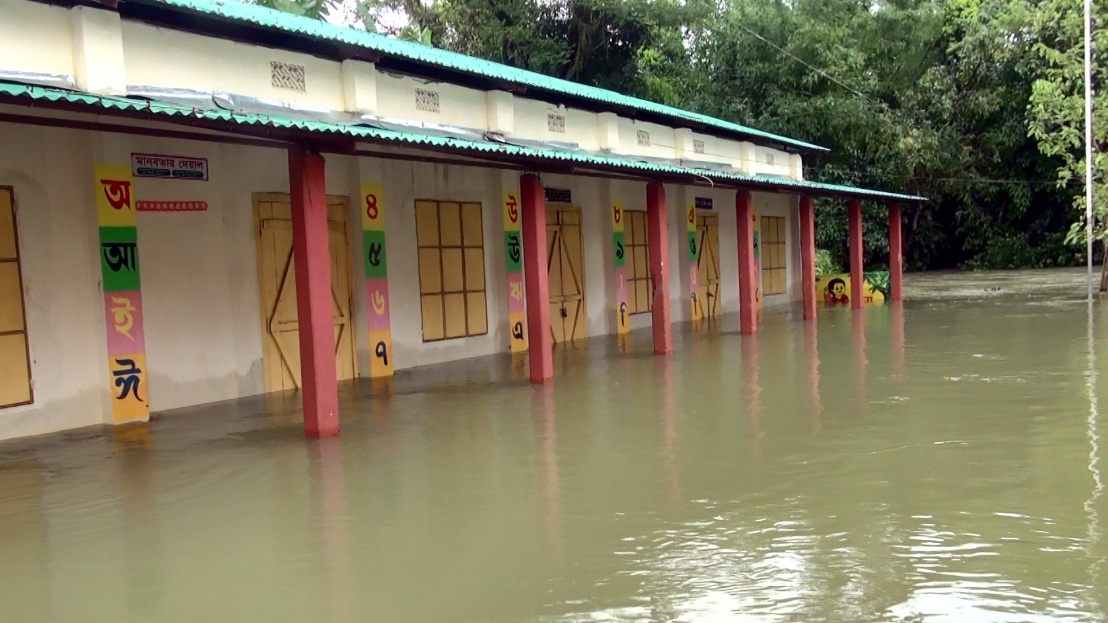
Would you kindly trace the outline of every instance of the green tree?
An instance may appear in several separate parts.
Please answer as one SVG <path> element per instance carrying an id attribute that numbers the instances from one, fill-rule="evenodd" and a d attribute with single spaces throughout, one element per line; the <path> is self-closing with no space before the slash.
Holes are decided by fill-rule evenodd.
<path id="1" fill-rule="evenodd" d="M 256 4 L 294 14 L 319 19 L 323 19 L 333 9 L 340 5 L 342 0 L 251 0 Z"/>
<path id="2" fill-rule="evenodd" d="M 1034 48 L 1042 63 L 1036 71 L 1028 113 L 1030 135 L 1035 138 L 1042 153 L 1061 163 L 1057 169 L 1057 183 L 1072 198 L 1073 222 L 1068 233 L 1068 240 L 1076 242 L 1085 242 L 1086 204 L 1084 189 L 1086 164 L 1085 153 L 1084 76 L 1084 14 L 1082 0 L 1047 0 L 1029 4 L 1032 31 L 1036 36 Z M 1108 234 L 1105 224 L 1108 202 L 1105 173 L 1108 167 L 1108 89 L 1095 90 L 1094 111 L 1094 229 L 1094 239 L 1104 240 Z M 1093 58 L 1093 85 L 1108 84 L 1108 66 L 1101 58 Z M 1094 29 L 1094 50 L 1108 50 L 1108 30 L 1101 21 Z M 1094 0 L 1094 14 L 1108 20 L 1108 0 Z M 1102 268 L 1100 291 L 1108 290 L 1108 262 Z"/>
<path id="3" fill-rule="evenodd" d="M 1080 0 L 551 0 L 359 0 L 358 14 L 367 28 L 448 49 L 709 114 L 827 146 L 831 153 L 806 157 L 806 178 L 922 194 L 931 200 L 906 211 L 905 239 L 908 264 L 914 268 L 997 268 L 1064 265 L 1078 262 L 1081 250 L 1065 241 L 1072 219 L 1073 171 L 1080 169 L 1080 150 L 1076 148 L 1073 66 L 1080 32 L 1069 25 Z M 846 210 L 842 201 L 817 202 L 817 243 L 841 264 L 847 261 Z M 888 261 L 885 210 L 869 208 L 865 220 L 866 266 L 878 269 Z"/>

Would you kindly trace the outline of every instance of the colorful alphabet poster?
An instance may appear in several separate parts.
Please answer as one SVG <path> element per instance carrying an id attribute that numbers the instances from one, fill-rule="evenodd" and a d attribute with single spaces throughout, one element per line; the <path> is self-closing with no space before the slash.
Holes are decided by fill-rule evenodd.
<path id="1" fill-rule="evenodd" d="M 817 275 L 816 284 L 816 291 L 817 301 L 821 301 L 827 306 L 844 305 L 849 307 L 851 292 L 851 278 L 849 274 Z M 889 271 L 884 271 L 864 272 L 863 299 L 864 304 L 881 304 L 886 301 L 889 289 Z"/>
<path id="2" fill-rule="evenodd" d="M 687 260 L 690 283 L 691 317 L 694 324 L 702 320 L 700 308 L 696 299 L 699 286 L 699 274 L 698 257 L 699 253 L 696 211 L 696 205 L 695 201 L 689 201 L 686 210 L 687 238 Z"/>
<path id="3" fill-rule="evenodd" d="M 528 348 L 526 328 L 526 311 L 525 304 L 520 211 L 520 197 L 517 191 L 505 191 L 504 196 L 504 219 L 508 298 L 510 346 L 510 352 L 515 353 L 525 352 Z"/>
<path id="4" fill-rule="evenodd" d="M 112 418 L 114 423 L 149 419 L 149 405 L 139 259 L 131 167 L 126 165 L 98 165 L 94 167 L 96 204 L 99 229 L 99 252 L 102 274 L 108 354 L 109 388 L 112 398 Z"/>
<path id="5" fill-rule="evenodd" d="M 622 199 L 613 199 L 611 208 L 613 232 L 614 274 L 616 288 L 615 309 L 617 316 L 617 334 L 629 334 L 630 326 L 627 302 L 626 253 L 625 247 L 624 206 Z"/>
<path id="6" fill-rule="evenodd" d="M 361 208 L 363 236 L 363 248 L 368 314 L 370 356 L 370 377 L 375 378 L 392 376 L 394 367 L 392 350 L 385 236 L 385 204 L 382 182 L 366 182 L 361 185 Z"/>

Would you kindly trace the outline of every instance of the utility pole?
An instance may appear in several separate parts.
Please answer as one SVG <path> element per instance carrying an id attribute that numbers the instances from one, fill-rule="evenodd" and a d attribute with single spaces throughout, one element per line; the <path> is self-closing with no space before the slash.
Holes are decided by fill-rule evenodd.
<path id="1" fill-rule="evenodd" d="M 1094 138 L 1093 119 L 1092 64 L 1092 0 L 1084 0 L 1084 48 L 1085 78 L 1084 87 L 1085 109 L 1085 159 L 1086 169 L 1085 173 L 1086 201 L 1087 267 L 1087 280 L 1088 296 L 1091 301 L 1093 294 L 1093 251 L 1094 213 L 1093 166 L 1093 142 Z"/>

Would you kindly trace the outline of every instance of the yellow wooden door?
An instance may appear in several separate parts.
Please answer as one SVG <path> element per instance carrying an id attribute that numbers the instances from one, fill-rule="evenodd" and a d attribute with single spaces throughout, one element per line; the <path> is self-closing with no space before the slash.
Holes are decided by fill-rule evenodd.
<path id="1" fill-rule="evenodd" d="M 555 344 L 567 344 L 587 337 L 587 322 L 583 268 L 583 251 L 580 208 L 571 206 L 549 206 L 547 212 L 547 224 L 549 299 L 552 333 Z"/>
<path id="2" fill-rule="evenodd" d="M 718 214 L 702 214 L 697 216 L 697 229 L 699 242 L 697 260 L 699 274 L 697 295 L 696 299 L 701 318 L 707 319 L 709 324 L 720 314 L 720 305 L 719 288 L 720 280 L 718 244 L 719 238 Z"/>
<path id="3" fill-rule="evenodd" d="M 301 373 L 290 197 L 282 193 L 260 193 L 254 195 L 259 285 L 262 317 L 264 375 L 266 392 L 300 388 Z M 347 198 L 330 195 L 327 199 L 332 281 L 333 316 L 336 346 L 337 379 L 344 380 L 356 376 L 355 355 L 351 317 L 351 292 L 347 237 Z"/>

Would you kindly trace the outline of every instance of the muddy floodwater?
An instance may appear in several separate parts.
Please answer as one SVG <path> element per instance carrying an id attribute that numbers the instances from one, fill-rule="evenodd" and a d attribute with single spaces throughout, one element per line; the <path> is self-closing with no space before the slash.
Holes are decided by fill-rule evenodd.
<path id="1" fill-rule="evenodd" d="M 1108 604 L 1108 510 L 1102 444 L 1108 430 L 1108 300 L 1086 305 L 1083 271 L 927 275 L 908 279 L 905 307 L 822 310 L 818 325 L 770 313 L 757 337 L 740 338 L 733 317 L 704 334 L 679 327 L 673 356 L 653 357 L 649 332 L 636 332 L 623 350 L 609 337 L 557 356 L 554 386 L 534 389 L 506 356 L 400 373 L 391 387 L 357 384 L 342 387 L 342 436 L 333 440 L 305 441 L 295 396 L 271 396 L 164 414 L 148 425 L 99 429 L 0 443 L 0 621 L 518 622 L 1105 621 Z"/>

